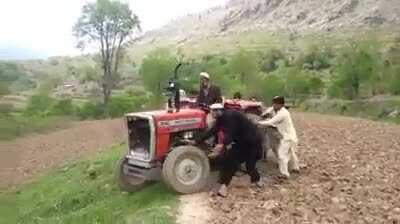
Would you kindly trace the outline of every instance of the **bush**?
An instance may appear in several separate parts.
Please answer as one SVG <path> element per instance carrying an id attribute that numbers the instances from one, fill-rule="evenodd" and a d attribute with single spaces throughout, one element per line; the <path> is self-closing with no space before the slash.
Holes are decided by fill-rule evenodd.
<path id="1" fill-rule="evenodd" d="M 124 115 L 125 113 L 132 112 L 135 110 L 138 105 L 137 104 L 134 97 L 122 96 L 113 96 L 115 97 L 111 97 L 110 101 L 107 107 L 108 115 L 112 117 L 116 117 Z"/>
<path id="2" fill-rule="evenodd" d="M 65 100 L 60 100 L 54 103 L 50 109 L 48 113 L 48 114 L 52 115 L 56 115 L 60 116 L 62 115 L 64 116 L 69 115 L 73 115 L 74 113 L 74 107 L 71 99 L 63 99 Z"/>
<path id="3" fill-rule="evenodd" d="M 81 119 L 97 119 L 102 118 L 108 116 L 113 117 L 117 117 L 122 116 L 127 113 L 133 112 L 138 110 L 145 106 L 149 99 L 149 95 L 141 95 L 133 96 L 122 95 L 118 96 L 111 96 L 109 103 L 105 109 L 103 104 L 96 104 L 89 102 L 86 103 L 77 109 L 76 115 Z"/>
<path id="4" fill-rule="evenodd" d="M 76 112 L 77 116 L 81 119 L 97 119 L 101 118 L 104 114 L 104 106 L 100 104 L 90 103 L 92 102 L 87 102 L 78 108 Z"/>
<path id="5" fill-rule="evenodd" d="M 24 112 L 24 115 L 29 116 L 36 116 L 34 115 L 41 116 L 46 116 L 46 114 L 49 108 L 50 108 L 54 101 L 54 99 L 53 99 L 47 95 L 34 95 L 30 97 L 28 104 Z"/>
<path id="6" fill-rule="evenodd" d="M 126 94 L 126 95 L 131 97 L 136 96 L 142 96 L 147 94 L 147 92 L 141 89 L 140 89 L 133 87 L 129 86 L 124 89 L 124 94 Z"/>
<path id="7" fill-rule="evenodd" d="M 318 94 L 318 95 L 323 93 L 324 84 L 322 80 L 318 77 L 312 77 L 308 80 L 309 84 L 308 83 L 310 91 L 313 94 Z"/>
<path id="8" fill-rule="evenodd" d="M 283 52 L 279 50 L 275 49 L 273 49 L 269 51 L 262 57 L 262 59 L 260 67 L 262 72 L 267 73 L 271 72 L 275 70 L 279 67 L 279 62 L 282 61 L 284 65 L 288 65 L 288 61 L 285 57 Z"/>
<path id="9" fill-rule="evenodd" d="M 296 63 L 300 68 L 312 70 L 320 70 L 329 68 L 331 66 L 330 62 L 330 58 L 332 57 L 331 53 L 329 49 L 323 49 L 321 50 L 315 46 L 313 46 L 304 54 L 303 54 L 298 58 L 297 59 Z"/>

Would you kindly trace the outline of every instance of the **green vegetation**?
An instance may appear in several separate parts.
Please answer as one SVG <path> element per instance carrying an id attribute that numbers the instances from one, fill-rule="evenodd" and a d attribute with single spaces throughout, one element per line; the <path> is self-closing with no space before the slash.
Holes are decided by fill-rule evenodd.
<path id="1" fill-rule="evenodd" d="M 391 111 L 396 110 L 400 110 L 400 98 L 396 97 L 395 98 L 376 101 L 362 100 L 342 100 L 338 99 L 328 100 L 306 100 L 300 105 L 300 109 L 306 111 L 322 113 L 331 114 L 338 114 L 348 116 L 360 117 L 375 120 L 380 120 L 394 122 L 400 124 L 400 117 L 391 117 L 387 116 Z"/>
<path id="2" fill-rule="evenodd" d="M 154 96 L 155 104 L 158 104 L 162 102 L 162 94 L 165 90 L 168 80 L 173 77 L 173 71 L 177 63 L 176 59 L 175 59 L 167 49 L 156 49 L 148 54 L 143 60 L 140 72 L 143 84 L 147 90 L 151 92 Z"/>
<path id="3" fill-rule="evenodd" d="M 149 96 L 145 94 L 137 92 L 132 95 L 125 93 L 118 95 L 112 96 L 109 103 L 106 108 L 100 103 L 86 102 L 80 105 L 74 104 L 71 98 L 63 99 L 57 99 L 43 93 L 31 96 L 28 101 L 26 108 L 21 112 L 14 112 L 13 104 L 5 103 L 0 103 L 0 140 L 8 140 L 31 133 L 40 133 L 57 129 L 68 127 L 71 121 L 82 119 L 99 119 L 109 117 L 120 117 L 127 113 L 139 110 L 147 106 L 149 100 Z"/>
<path id="4" fill-rule="evenodd" d="M 79 42 L 79 47 L 83 48 L 87 45 L 98 43 L 100 53 L 102 73 L 101 80 L 101 85 L 103 96 L 103 103 L 106 108 L 111 96 L 112 89 L 114 88 L 119 77 L 118 70 L 121 61 L 123 50 L 123 46 L 129 37 L 136 29 L 140 29 L 140 23 L 138 18 L 131 10 L 128 3 L 122 3 L 118 1 L 106 0 L 98 0 L 94 3 L 88 3 L 83 7 L 82 14 L 73 28 L 74 34 L 77 38 Z"/>
<path id="5" fill-rule="evenodd" d="M 182 45 L 179 49 L 172 45 L 157 49 L 159 39 L 143 52 L 140 46 L 134 46 L 134 52 L 125 44 L 121 51 L 117 73 L 112 73 L 113 78 L 107 106 L 104 106 L 104 79 L 101 54 L 88 55 L 77 57 L 55 57 L 45 60 L 18 62 L 0 62 L 0 95 L 12 95 L 0 98 L 0 109 L 2 121 L 6 115 L 14 120 L 36 120 L 59 117 L 65 121 L 65 116 L 74 119 L 100 119 L 108 117 L 118 117 L 127 112 L 159 107 L 165 100 L 163 93 L 168 81 L 173 75 L 173 70 L 178 61 L 184 62 L 179 75 L 181 87 L 190 95 L 195 95 L 199 87 L 199 73 L 205 71 L 211 74 L 213 82 L 221 87 L 223 94 L 227 97 L 232 97 L 233 93 L 240 91 L 245 98 L 254 96 L 268 104 L 274 95 L 283 95 L 297 103 L 305 102 L 310 99 L 323 99 L 323 101 L 354 100 L 358 101 L 378 97 L 385 98 L 395 95 L 400 95 L 400 39 L 394 35 L 371 31 L 370 33 L 364 32 L 348 34 L 335 33 L 325 34 L 312 33 L 291 37 L 283 33 L 275 36 L 264 32 L 257 32 L 245 34 L 235 34 L 197 43 L 190 46 Z M 21 130 L 22 125 L 17 123 L 9 130 Z M 70 80 L 74 80 L 72 89 L 64 88 L 64 84 L 70 84 Z M 23 131 L 10 131 L 9 133 L 28 133 Z M 134 60 L 137 54 L 141 54 L 140 59 Z M 20 92 L 17 88 L 30 90 Z M 3 125 L 2 130 L 8 130 Z"/>
<path id="6" fill-rule="evenodd" d="M 6 192 L 0 193 L 0 202 L 7 202 L 9 206 L 4 210 L 0 207 L 1 223 L 15 223 L 15 215 L 18 223 L 40 224 L 50 223 L 54 224 L 83 223 L 96 223 L 100 224 L 117 223 L 131 224 L 138 223 L 154 224 L 173 223 L 176 205 L 175 194 L 161 184 L 155 184 L 139 192 L 133 193 L 121 192 L 114 178 L 114 174 L 116 163 L 121 157 L 125 146 L 116 146 L 90 160 L 70 163 L 30 184 L 21 187 L 14 192 Z M 16 209 L 18 206 L 18 215 Z"/>
<path id="7" fill-rule="evenodd" d="M 18 115 L 10 114 L 6 114 L 2 113 L 4 114 L 0 114 L 0 141 L 4 140 L 8 140 L 28 134 L 33 133 L 40 133 L 47 132 L 61 128 L 65 128 L 69 126 L 71 122 L 71 118 L 67 117 L 57 117 L 53 116 L 43 117 L 29 117 Z"/>

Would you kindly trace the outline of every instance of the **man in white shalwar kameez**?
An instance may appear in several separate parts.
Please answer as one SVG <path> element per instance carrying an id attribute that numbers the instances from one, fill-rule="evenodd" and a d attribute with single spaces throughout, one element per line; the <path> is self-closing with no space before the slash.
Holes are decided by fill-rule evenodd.
<path id="1" fill-rule="evenodd" d="M 259 122 L 259 126 L 269 126 L 276 127 L 282 136 L 277 152 L 280 173 L 283 177 L 288 178 L 290 177 L 289 169 L 293 172 L 299 172 L 299 165 L 298 158 L 296 154 L 298 140 L 297 136 L 290 113 L 285 107 L 285 101 L 284 97 L 278 96 L 273 98 L 273 104 L 272 108 L 267 111 L 272 117 L 271 119 Z"/>

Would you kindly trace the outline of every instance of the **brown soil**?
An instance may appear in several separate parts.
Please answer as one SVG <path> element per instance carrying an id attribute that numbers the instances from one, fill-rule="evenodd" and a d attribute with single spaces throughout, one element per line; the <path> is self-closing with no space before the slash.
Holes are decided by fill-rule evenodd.
<path id="1" fill-rule="evenodd" d="M 255 191 L 248 187 L 248 180 L 246 176 L 234 179 L 230 189 L 230 194 L 227 199 L 205 197 L 203 201 L 208 200 L 212 213 L 208 219 L 208 223 L 220 224 L 225 223 L 241 223 L 245 224 L 256 223 L 376 223 L 400 223 L 400 126 L 374 122 L 358 119 L 310 114 L 296 113 L 294 117 L 300 140 L 299 150 L 298 154 L 304 167 L 299 175 L 293 175 L 290 180 L 282 182 L 275 181 L 276 165 L 270 163 L 264 173 L 267 184 L 262 191 Z M 259 163 L 260 167 L 263 170 L 263 163 Z"/>
<path id="2" fill-rule="evenodd" d="M 59 166 L 68 161 L 80 158 L 83 156 L 87 156 L 100 151 L 111 145 L 119 143 L 123 141 L 123 122 L 119 120 L 110 120 L 94 121 L 78 122 L 74 124 L 69 129 L 60 130 L 47 134 L 33 135 L 21 138 L 11 142 L 0 142 L 0 162 L 1 166 L 0 179 L 0 186 L 6 186 L 20 184 L 25 182 L 43 172 Z"/>
<path id="3" fill-rule="evenodd" d="M 295 113 L 294 118 L 300 141 L 298 154 L 305 167 L 299 175 L 294 175 L 290 180 L 280 183 L 272 181 L 276 171 L 275 164 L 269 164 L 263 172 L 268 181 L 263 191 L 255 191 L 249 188 L 247 176 L 236 178 L 230 188 L 230 195 L 225 199 L 211 198 L 206 193 L 182 198 L 183 204 L 182 211 L 197 211 L 177 219 L 186 223 L 191 220 L 195 223 L 241 223 L 245 224 L 254 223 L 400 223 L 400 126 L 357 119 L 305 113 Z M 4 171 L 1 172 L 0 184 L 5 185 L 22 183 L 65 162 L 95 153 L 109 146 L 124 141 L 123 126 L 121 120 L 107 120 L 75 123 L 71 128 L 44 135 L 33 135 L 5 143 L 0 143 L 0 163 Z"/>

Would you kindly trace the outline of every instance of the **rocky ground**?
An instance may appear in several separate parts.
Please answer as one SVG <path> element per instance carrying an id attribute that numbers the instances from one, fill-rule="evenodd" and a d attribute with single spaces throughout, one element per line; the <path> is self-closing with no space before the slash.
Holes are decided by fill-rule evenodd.
<path id="1" fill-rule="evenodd" d="M 245 224 L 256 223 L 400 223 L 400 126 L 374 122 L 358 119 L 298 113 L 294 116 L 300 140 L 299 156 L 305 167 L 298 176 L 294 176 L 289 180 L 282 183 L 274 181 L 275 166 L 270 164 L 264 173 L 267 184 L 262 191 L 255 191 L 247 188 L 247 177 L 237 178 L 233 184 L 228 199 L 206 197 L 212 209 L 212 214 L 205 223 L 221 224 L 226 223 L 241 223 Z"/>

